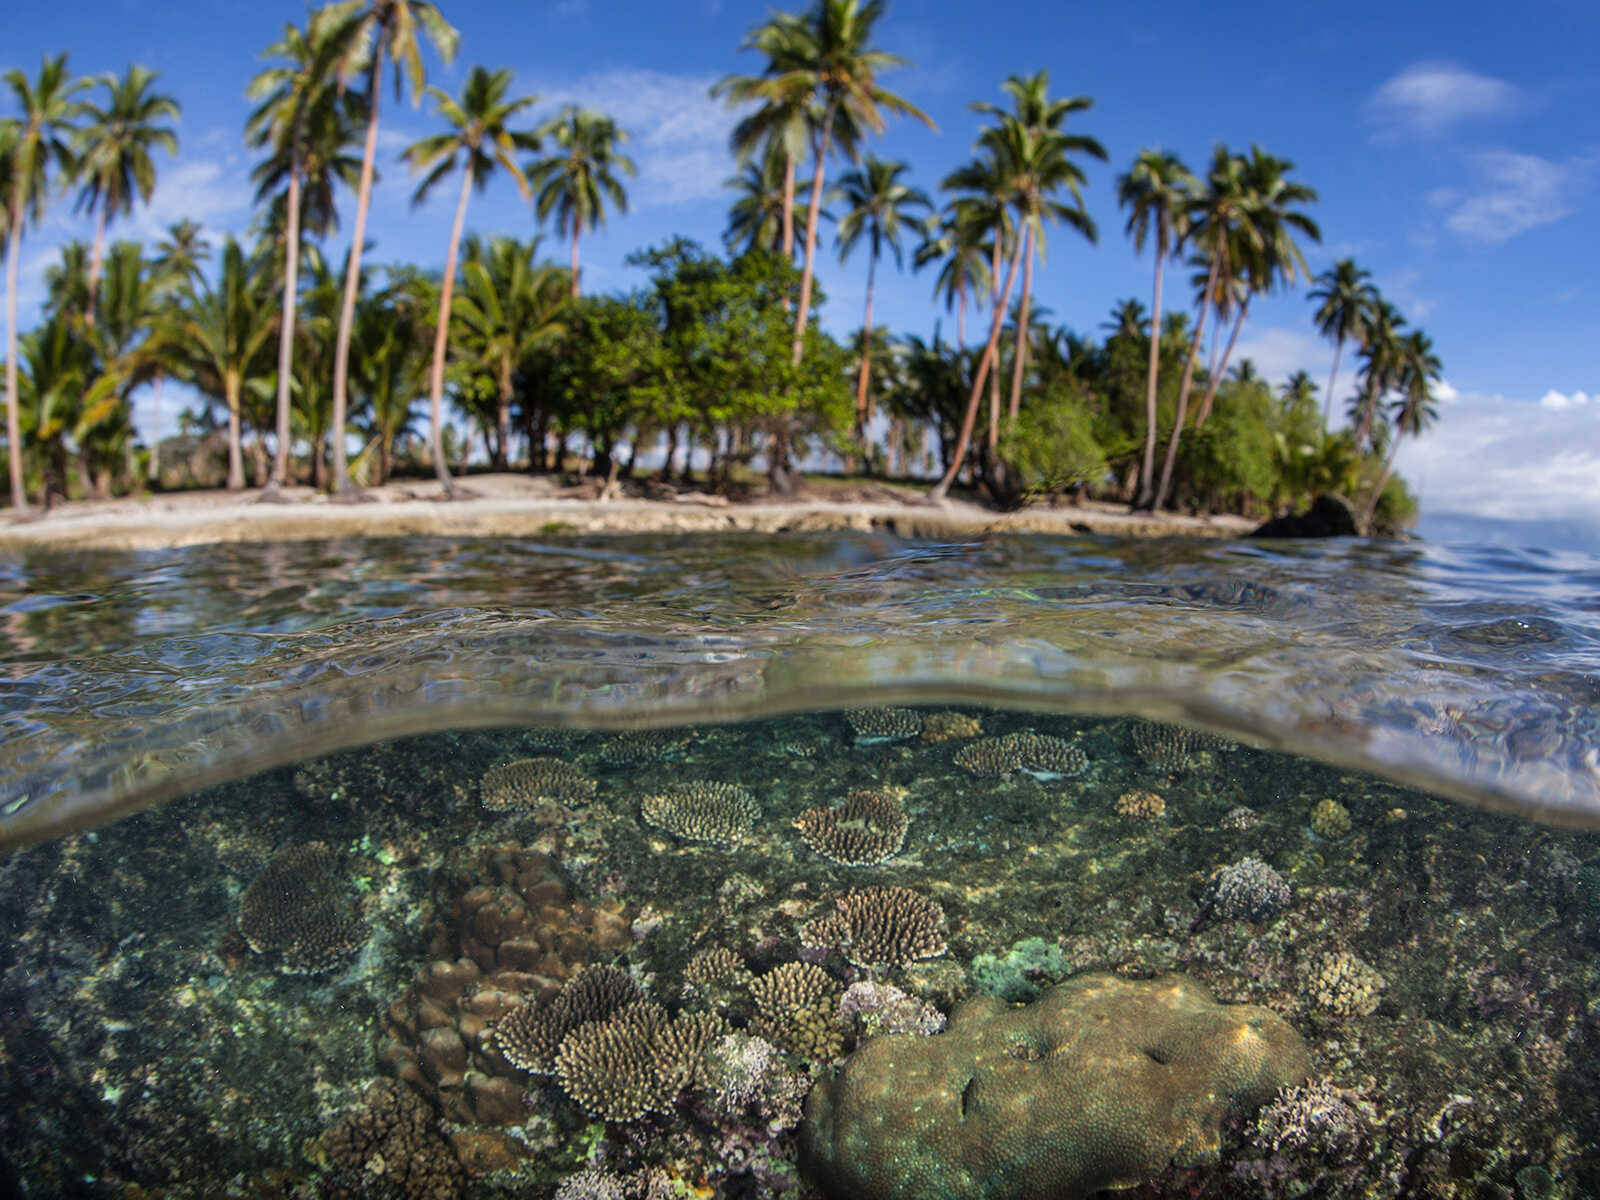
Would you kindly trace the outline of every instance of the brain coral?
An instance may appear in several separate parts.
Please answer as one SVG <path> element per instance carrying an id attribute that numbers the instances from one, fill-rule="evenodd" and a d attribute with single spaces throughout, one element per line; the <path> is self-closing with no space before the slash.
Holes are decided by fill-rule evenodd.
<path id="1" fill-rule="evenodd" d="M 646 822 L 684 840 L 733 846 L 748 836 L 760 814 L 759 806 L 749 790 L 739 785 L 719 782 L 694 782 L 669 786 L 659 793 L 645 797 L 641 802 L 641 813 Z"/>
<path id="2" fill-rule="evenodd" d="M 542 803 L 579 804 L 593 799 L 597 784 L 575 767 L 556 757 L 534 757 L 502 764 L 490 769 L 483 778 L 479 787 L 484 808 L 500 811 L 534 808 Z"/>
<path id="3" fill-rule="evenodd" d="M 368 932 L 365 925 L 351 913 L 346 881 L 339 871 L 336 855 L 323 843 L 312 843 L 285 849 L 274 856 L 241 895 L 238 916 L 239 931 L 255 953 L 275 955 L 280 969 L 289 973 L 314 973 L 329 970 L 362 945 Z"/>
<path id="4" fill-rule="evenodd" d="M 850 791 L 839 805 L 807 809 L 793 822 L 803 839 L 813 850 L 839 865 L 864 866 L 880 864 L 898 853 L 903 846 L 909 822 L 902 803 L 903 792 L 896 789 L 859 789 Z"/>
<path id="5" fill-rule="evenodd" d="M 836 1074 L 811 1090 L 801 1131 L 802 1169 L 830 1200 L 1062 1200 L 1147 1181 L 1170 1165 L 1195 1166 L 1216 1160 L 1223 1119 L 1253 1110 L 1308 1077 L 1309 1059 L 1301 1037 L 1274 1013 L 1259 1007 L 1218 1005 L 1200 986 L 1180 976 L 1139 983 L 1097 973 L 1060 984 L 1028 1007 L 1016 1008 L 983 996 L 958 1008 L 945 1033 L 929 1037 L 891 1035 L 868 1040 Z"/>

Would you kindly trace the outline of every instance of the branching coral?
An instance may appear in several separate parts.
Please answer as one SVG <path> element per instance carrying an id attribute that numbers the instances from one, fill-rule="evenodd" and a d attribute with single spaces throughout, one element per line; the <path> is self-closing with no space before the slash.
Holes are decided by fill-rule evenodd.
<path id="1" fill-rule="evenodd" d="M 553 999 L 547 1002 L 529 1001 L 506 1015 L 494 1028 L 493 1037 L 498 1049 L 513 1066 L 532 1073 L 553 1074 L 558 1051 L 567 1035 L 585 1024 L 604 1021 L 622 1010 L 645 1000 L 644 993 L 626 972 L 610 966 L 591 966 L 574 976 Z"/>
<path id="2" fill-rule="evenodd" d="M 916 736 L 923 727 L 923 715 L 912 709 L 893 707 L 847 709 L 844 715 L 858 743 L 866 743 L 906 739 Z"/>
<path id="3" fill-rule="evenodd" d="M 641 803 L 641 813 L 646 822 L 686 841 L 732 846 L 748 837 L 760 815 L 760 808 L 749 790 L 739 785 L 719 782 L 695 782 L 671 786 L 658 793 L 644 797 Z"/>
<path id="4" fill-rule="evenodd" d="M 567 762 L 555 757 L 534 757 L 502 764 L 489 770 L 480 783 L 480 794 L 484 807 L 496 811 L 536 808 L 543 803 L 584 804 L 593 798 L 597 786 L 595 781 Z"/>
<path id="5" fill-rule="evenodd" d="M 802 1059 L 826 1064 L 843 1052 L 843 1036 L 835 1014 L 835 1000 L 839 991 L 839 984 L 821 967 L 811 963 L 791 962 L 780 966 L 752 980 L 750 990 L 757 1006 L 750 1031 Z"/>
<path id="6" fill-rule="evenodd" d="M 803 839 L 813 850 L 839 865 L 864 866 L 879 864 L 894 856 L 903 846 L 909 823 L 902 801 L 905 792 L 897 789 L 860 789 L 851 791 L 838 805 L 812 808 L 801 813 L 794 822 Z"/>
<path id="7" fill-rule="evenodd" d="M 347 882 L 338 868 L 338 859 L 323 842 L 287 848 L 275 855 L 241 895 L 238 916 L 239 931 L 254 952 L 274 956 L 280 969 L 289 973 L 316 973 L 332 969 L 365 943 L 367 926 L 352 914 Z"/>
<path id="8" fill-rule="evenodd" d="M 888 885 L 851 889 L 833 896 L 834 911 L 812 921 L 802 931 L 802 942 L 810 948 L 838 950 L 853 964 L 865 967 L 902 966 L 920 959 L 936 957 L 945 952 L 945 914 L 938 904 L 903 886 Z"/>
<path id="9" fill-rule="evenodd" d="M 1078 776 L 1088 769 L 1088 759 L 1084 751 L 1067 739 L 1027 731 L 980 739 L 969 744 L 954 756 L 956 766 L 978 777 L 1006 778 L 1020 771 L 1042 778 L 1061 778 Z"/>
<path id="10" fill-rule="evenodd" d="M 401 1084 L 386 1079 L 370 1086 L 361 1107 L 345 1114 L 321 1135 L 317 1148 L 338 1181 L 365 1195 L 377 1187 L 408 1200 L 450 1200 L 462 1194 L 466 1179 L 449 1143 L 439 1131 L 437 1119 L 422 1099 Z"/>
<path id="11" fill-rule="evenodd" d="M 709 1045 L 728 1031 L 725 1023 L 714 1015 L 702 1013 L 680 1015 L 675 1020 L 656 1004 L 646 1001 L 627 1005 L 606 1019 L 581 1025 L 563 1038 L 555 1062 L 555 1072 L 564 1090 L 594 1119 L 612 1122 L 635 1121 L 651 1113 L 670 1113 L 683 1089 L 692 1081 Z"/>

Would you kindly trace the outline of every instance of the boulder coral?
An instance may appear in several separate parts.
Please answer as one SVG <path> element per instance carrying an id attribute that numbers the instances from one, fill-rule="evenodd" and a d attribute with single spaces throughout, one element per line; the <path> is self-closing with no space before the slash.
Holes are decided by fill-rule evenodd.
<path id="1" fill-rule="evenodd" d="M 1257 1110 L 1283 1088 L 1301 1084 L 1309 1074 L 1308 1050 L 1300 1036 L 1276 1014 L 1257 1006 L 1217 1004 L 1199 984 L 1180 976 L 1140 982 L 1094 973 L 1060 984 L 1026 1007 L 1016 1008 L 988 996 L 972 999 L 956 1010 L 945 1033 L 933 1036 L 892 1035 L 871 1039 L 809 1096 L 801 1136 L 802 1170 L 829 1200 L 1059 1200 L 1148 1181 L 1170 1165 L 1197 1166 L 1216 1161 L 1224 1119 Z"/>

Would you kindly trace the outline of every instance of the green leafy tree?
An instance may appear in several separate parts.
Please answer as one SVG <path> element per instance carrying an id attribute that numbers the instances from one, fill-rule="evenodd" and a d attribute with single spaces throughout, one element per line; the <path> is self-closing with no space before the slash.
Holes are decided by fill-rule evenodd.
<path id="1" fill-rule="evenodd" d="M 552 146 L 550 155 L 530 165 L 527 176 L 535 194 L 535 210 L 540 222 L 555 217 L 557 233 L 570 238 L 570 295 L 575 300 L 579 295 L 579 239 L 583 232 L 603 226 L 608 202 L 619 212 L 627 212 L 627 195 L 619 175 L 633 175 L 636 169 L 632 160 L 617 149 L 628 137 L 609 116 L 570 105 L 538 129 L 537 136 Z"/>
<path id="2" fill-rule="evenodd" d="M 1187 222 L 1190 208 L 1200 183 L 1176 155 L 1162 150 L 1143 150 L 1128 172 L 1117 178 L 1118 203 L 1130 211 L 1125 230 L 1134 243 L 1135 252 L 1142 252 L 1147 238 L 1152 234 L 1155 259 L 1151 326 L 1161 326 L 1163 266 L 1187 237 Z M 1145 505 L 1153 499 L 1155 454 L 1157 433 L 1157 398 L 1160 349 L 1158 339 L 1152 339 L 1149 346 L 1145 398 L 1145 439 L 1139 479 L 1138 502 Z"/>
<path id="3" fill-rule="evenodd" d="M 513 156 L 538 149 L 538 140 L 532 132 L 513 129 L 510 124 L 537 99 L 533 96 L 508 98 L 513 76 L 509 70 L 489 71 L 478 65 L 468 77 L 459 103 L 437 88 L 427 89 L 448 129 L 412 144 L 404 154 L 413 171 L 428 171 L 414 193 L 413 204 L 420 204 L 434 186 L 459 167 L 463 178 L 448 243 L 440 291 L 429 380 L 430 408 L 430 451 L 437 477 L 449 498 L 455 491 L 442 448 L 444 378 L 458 254 L 469 196 L 474 188 L 485 188 L 497 165 L 505 170 L 526 197 L 528 182 Z"/>
<path id="4" fill-rule="evenodd" d="M 367 120 L 351 245 L 345 271 L 345 285 L 335 350 L 332 402 L 332 488 L 338 496 L 351 492 L 344 448 L 350 347 L 377 150 L 382 76 L 386 60 L 392 64 L 396 99 L 408 85 L 416 104 L 426 83 L 421 47 L 426 39 L 445 63 L 452 62 L 459 39 L 457 31 L 445 21 L 437 6 L 424 0 L 343 0 L 328 7 L 341 50 L 334 73 L 340 82 L 364 70 L 366 74 L 365 105 Z"/>
<path id="5" fill-rule="evenodd" d="M 156 183 L 156 171 L 151 152 L 161 149 L 175 156 L 179 147 L 175 130 L 164 122 L 178 120 L 180 107 L 174 98 L 153 91 L 157 73 L 142 66 L 130 65 L 120 79 L 108 75 L 97 81 L 107 92 L 105 104 L 86 103 L 83 108 L 84 123 L 77 130 L 80 186 L 78 208 L 95 213 L 96 226 L 88 277 L 88 321 L 93 324 L 107 228 L 112 220 L 132 212 L 135 200 L 148 204 Z"/>
<path id="6" fill-rule="evenodd" d="M 79 96 L 89 82 L 69 78 L 65 54 L 43 60 L 37 78 L 30 80 L 21 70 L 11 69 L 2 76 L 19 116 L 0 122 L 0 151 L 6 159 L 8 177 L 6 267 L 6 307 L 7 329 L 6 358 L 7 433 L 11 499 L 14 512 L 26 512 L 18 402 L 18 353 L 17 298 L 21 240 L 26 223 L 42 221 L 53 177 L 71 177 L 77 168 L 72 145 L 84 106 Z"/>
<path id="7" fill-rule="evenodd" d="M 925 193 L 902 182 L 900 177 L 909 169 L 906 163 L 889 162 L 867 155 L 860 169 L 847 172 L 837 186 L 845 208 L 836 234 L 841 262 L 865 238 L 870 253 L 863 322 L 863 348 L 857 375 L 855 433 L 858 453 L 866 455 L 866 428 L 872 417 L 868 395 L 872 359 L 865 346 L 867 332 L 871 330 L 876 266 L 884 248 L 888 247 L 898 267 L 902 262 L 902 236 L 919 211 L 930 210 L 932 205 Z"/>

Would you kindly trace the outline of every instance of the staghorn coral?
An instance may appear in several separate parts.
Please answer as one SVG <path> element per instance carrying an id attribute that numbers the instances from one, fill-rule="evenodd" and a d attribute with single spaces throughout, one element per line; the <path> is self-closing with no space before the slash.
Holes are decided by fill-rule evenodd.
<path id="1" fill-rule="evenodd" d="M 843 1051 L 842 1031 L 835 1018 L 835 999 L 839 990 L 837 982 L 822 968 L 812 963 L 793 962 L 782 965 L 753 980 L 749 988 L 757 1006 L 750 1028 L 754 1034 L 776 1044 L 797 1057 L 819 1063 L 829 1063 Z"/>
<path id="2" fill-rule="evenodd" d="M 926 1036 L 940 1032 L 945 1028 L 946 1018 L 938 1009 L 890 984 L 871 981 L 858 981 L 848 986 L 839 1002 L 839 1020 L 848 1028 L 852 1029 L 858 1039 L 885 1034 L 911 1034 Z"/>
<path id="3" fill-rule="evenodd" d="M 698 952 L 690 958 L 684 969 L 683 977 L 685 984 L 694 989 L 703 990 L 719 984 L 735 983 L 748 981 L 749 973 L 743 959 L 734 951 L 722 946 L 712 946 Z"/>
<path id="4" fill-rule="evenodd" d="M 529 1001 L 508 1013 L 493 1028 L 494 1043 L 511 1065 L 534 1074 L 553 1074 L 558 1051 L 566 1035 L 586 1024 L 605 1020 L 624 1009 L 646 1000 L 643 992 L 626 972 L 611 966 L 589 966 L 573 977 L 551 1001 Z"/>
<path id="5" fill-rule="evenodd" d="M 450 1200 L 463 1194 L 466 1178 L 448 1140 L 440 1133 L 435 1116 L 422 1099 L 397 1082 L 385 1080 L 370 1085 L 363 1098 L 362 1106 L 343 1115 L 319 1137 L 315 1152 L 333 1172 L 336 1187 L 361 1195 L 393 1195 L 409 1200 Z"/>
<path id="6" fill-rule="evenodd" d="M 759 807 L 750 791 L 741 785 L 717 782 L 694 782 L 670 786 L 660 793 L 647 796 L 641 801 L 641 813 L 646 822 L 683 840 L 729 846 L 735 845 L 748 836 L 760 814 Z"/>
<path id="7" fill-rule="evenodd" d="M 923 727 L 923 715 L 912 709 L 896 707 L 872 707 L 846 710 L 845 716 L 858 744 L 908 739 L 917 735 Z"/>
<path id="8" fill-rule="evenodd" d="M 1088 769 L 1088 759 L 1082 749 L 1065 739 L 1027 731 L 980 739 L 969 744 L 954 756 L 955 765 L 978 777 L 1005 778 L 1020 771 L 1045 779 L 1078 776 Z"/>
<path id="9" fill-rule="evenodd" d="M 535 808 L 544 803 L 569 805 L 586 803 L 593 798 L 597 786 L 595 781 L 561 759 L 552 757 L 534 757 L 501 764 L 489 770 L 480 782 L 480 794 L 483 807 L 496 811 Z"/>
<path id="10" fill-rule="evenodd" d="M 1116 815 L 1126 820 L 1148 821 L 1162 817 L 1165 812 L 1165 800 L 1156 793 L 1143 790 L 1135 790 L 1120 794 L 1115 803 Z"/>
<path id="11" fill-rule="evenodd" d="M 899 884 L 851 889 L 832 897 L 834 911 L 812 921 L 802 931 L 802 941 L 808 948 L 840 951 L 852 964 L 863 967 L 904 966 L 916 960 L 937 957 L 945 952 L 945 914 L 938 904 Z"/>
<path id="12" fill-rule="evenodd" d="M 1175 1164 L 1187 1167 L 1216 1161 L 1224 1119 L 1256 1110 L 1282 1088 L 1300 1084 L 1309 1072 L 1303 1040 L 1277 1014 L 1250 1005 L 1219 1005 L 1199 986 L 1180 976 L 1139 983 L 1097 973 L 1062 983 L 1023 1009 L 984 996 L 958 1008 L 945 1033 L 932 1037 L 890 1036 L 870 1039 L 852 1055 L 840 1072 L 812 1088 L 801 1130 L 802 1170 L 829 1200 L 1039 1200 L 1135 1186 Z"/>
<path id="13" fill-rule="evenodd" d="M 1324 954 L 1314 961 L 1305 979 L 1304 993 L 1309 1001 L 1322 1011 L 1338 1017 L 1367 1016 L 1377 1010 L 1386 981 L 1381 974 L 1353 952 L 1341 949 Z"/>
<path id="14" fill-rule="evenodd" d="M 953 711 L 940 711 L 925 715 L 923 720 L 920 740 L 925 744 L 935 744 L 950 740 L 966 740 L 980 736 L 982 729 L 980 720 L 967 714 Z"/>
<path id="15" fill-rule="evenodd" d="M 1337 801 L 1327 797 L 1314 806 L 1309 819 L 1310 828 L 1322 838 L 1337 839 L 1346 836 L 1351 832 L 1353 825 L 1349 811 Z"/>
<path id="16" fill-rule="evenodd" d="M 1200 755 L 1205 751 L 1220 746 L 1221 741 L 1212 735 L 1182 726 L 1136 719 L 1131 726 L 1131 736 L 1134 749 L 1141 759 L 1160 772 L 1170 775 L 1184 774 L 1194 770 L 1201 764 Z"/>
<path id="17" fill-rule="evenodd" d="M 593 1119 L 619 1123 L 637 1120 L 651 1113 L 670 1113 L 682 1091 L 692 1082 L 709 1046 L 728 1031 L 725 1021 L 708 1013 L 683 1014 L 675 1019 L 651 1001 L 630 1004 L 603 1020 L 583 1024 L 565 1036 L 555 1059 L 555 1073 L 566 1093 Z"/>
<path id="18" fill-rule="evenodd" d="M 905 794 L 901 789 L 859 789 L 850 791 L 839 805 L 811 808 L 801 813 L 793 823 L 803 839 L 813 850 L 841 866 L 866 866 L 880 864 L 898 853 L 903 846 L 909 823 L 902 801 Z"/>
<path id="19" fill-rule="evenodd" d="M 673 756 L 695 738 L 696 732 L 691 729 L 657 730 L 644 729 L 624 731 L 606 740 L 600 751 L 600 759 L 605 765 L 615 767 L 636 765 Z"/>
<path id="20" fill-rule="evenodd" d="M 338 869 L 338 860 L 328 846 L 320 842 L 286 848 L 274 856 L 241 895 L 237 919 L 239 931 L 254 952 L 274 957 L 281 972 L 303 974 L 318 973 L 332 969 L 362 946 L 368 934 L 367 926 L 352 914 L 346 880 Z"/>
<path id="21" fill-rule="evenodd" d="M 1244 919 L 1255 922 L 1267 921 L 1289 904 L 1291 897 L 1290 887 L 1280 874 L 1256 856 L 1247 856 L 1236 863 L 1218 868 L 1210 877 L 1202 904 L 1202 915 L 1219 917 L 1228 920 Z"/>

